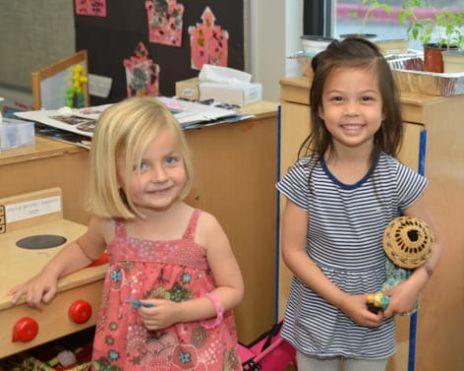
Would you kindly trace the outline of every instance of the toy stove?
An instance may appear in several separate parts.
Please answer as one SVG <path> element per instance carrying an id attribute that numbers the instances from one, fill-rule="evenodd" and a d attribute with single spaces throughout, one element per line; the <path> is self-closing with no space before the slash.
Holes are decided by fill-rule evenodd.
<path id="1" fill-rule="evenodd" d="M 65 277 L 60 280 L 56 297 L 41 311 L 31 308 L 23 301 L 15 305 L 11 304 L 7 294 L 10 289 L 38 273 L 42 268 L 67 242 L 75 239 L 85 232 L 86 227 L 63 218 L 61 198 L 61 191 L 58 187 L 41 191 L 0 199 L 0 321 L 2 329 L 0 333 L 0 359 L 7 356 L 81 330 L 95 324 L 100 302 L 106 264 L 98 265 L 93 264 L 86 268 Z"/>

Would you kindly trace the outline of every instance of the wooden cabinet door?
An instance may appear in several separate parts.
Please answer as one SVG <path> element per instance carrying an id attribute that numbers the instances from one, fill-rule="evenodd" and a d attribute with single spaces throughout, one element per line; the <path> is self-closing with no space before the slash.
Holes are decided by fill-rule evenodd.
<path id="1" fill-rule="evenodd" d="M 280 146 L 278 155 L 280 159 L 280 177 L 284 176 L 288 170 L 296 160 L 298 156 L 298 150 L 310 131 L 310 107 L 306 105 L 286 102 L 282 103 L 280 137 Z M 292 274 L 285 264 L 280 255 L 279 264 L 278 301 L 278 317 L 283 318 L 284 313 L 288 298 Z M 280 195 L 280 218 L 285 206 L 285 197 Z"/>
<path id="2" fill-rule="evenodd" d="M 409 123 L 405 123 L 405 131 L 403 141 L 398 157 L 400 161 L 409 167 L 417 171 L 418 169 L 419 159 L 420 137 L 422 130 L 424 130 L 424 126 L 420 124 Z"/>
<path id="3" fill-rule="evenodd" d="M 239 340 L 247 345 L 272 325 L 275 319 L 276 244 L 276 200 L 277 119 L 275 113 L 267 117 L 258 117 L 254 119 L 237 123 L 220 125 L 198 130 L 190 130 L 186 132 L 187 140 L 193 154 L 195 178 L 192 189 L 186 200 L 190 205 L 209 211 L 220 221 L 229 239 L 242 272 L 245 285 L 245 295 L 243 301 L 234 310 Z"/>
<path id="4" fill-rule="evenodd" d="M 406 316 L 396 316 L 396 322 L 397 330 L 396 334 L 397 342 L 397 353 L 389 359 L 387 371 L 402 371 L 408 369 L 409 339 L 410 317 Z M 405 123 L 405 131 L 402 145 L 398 157 L 400 161 L 409 167 L 417 171 L 418 170 L 419 158 L 420 136 L 424 126 L 419 124 L 409 123 Z"/>

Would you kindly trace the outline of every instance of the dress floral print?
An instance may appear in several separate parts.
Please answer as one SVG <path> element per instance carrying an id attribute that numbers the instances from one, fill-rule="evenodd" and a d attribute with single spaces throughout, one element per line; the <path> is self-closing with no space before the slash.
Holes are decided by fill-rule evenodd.
<path id="1" fill-rule="evenodd" d="M 162 330 L 152 331 L 146 329 L 129 299 L 159 298 L 180 302 L 203 296 L 215 287 L 212 275 L 208 268 L 205 250 L 194 242 L 195 230 L 200 210 L 195 209 L 182 239 L 171 241 L 151 241 L 135 239 L 127 236 L 124 221 L 116 220 L 115 237 L 108 247 L 110 265 L 105 278 L 103 298 L 96 329 L 93 357 L 93 369 L 109 371 L 118 370 L 157 370 L 161 371 L 190 370 L 200 371 L 241 370 L 236 350 L 237 338 L 232 311 L 224 312 L 224 320 L 219 326 L 209 329 L 201 326 L 200 321 L 176 324 Z"/>

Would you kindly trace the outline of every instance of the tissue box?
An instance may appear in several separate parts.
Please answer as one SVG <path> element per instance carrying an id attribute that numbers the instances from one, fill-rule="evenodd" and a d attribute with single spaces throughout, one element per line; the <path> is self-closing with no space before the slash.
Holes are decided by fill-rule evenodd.
<path id="1" fill-rule="evenodd" d="M 198 86 L 199 80 L 196 76 L 195 78 L 193 78 L 176 82 L 175 87 L 175 93 L 177 97 L 185 98 L 191 100 L 198 100 L 200 97 L 199 90 Z"/>
<path id="2" fill-rule="evenodd" d="M 220 102 L 231 104 L 236 104 L 241 106 L 247 104 L 262 100 L 262 85 L 259 83 L 246 83 L 226 84 L 218 83 L 200 82 L 199 86 L 200 96 L 200 100 L 213 99 Z"/>
<path id="3" fill-rule="evenodd" d="M 243 71 L 227 67 L 212 65 L 208 64 L 204 64 L 201 69 L 199 74 L 199 78 L 201 82 L 211 82 L 223 84 L 244 83 L 250 83 L 251 81 L 252 75 Z"/>
<path id="4" fill-rule="evenodd" d="M 2 122 L 0 122 L 0 151 L 11 149 L 23 146 L 35 144 L 35 138 L 34 123 L 32 122 L 25 121 L 7 118 L 3 118 Z"/>

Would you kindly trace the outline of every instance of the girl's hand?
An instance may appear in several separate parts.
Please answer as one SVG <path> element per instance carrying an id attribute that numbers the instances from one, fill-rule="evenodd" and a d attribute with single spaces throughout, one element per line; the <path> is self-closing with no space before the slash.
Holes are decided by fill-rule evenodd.
<path id="1" fill-rule="evenodd" d="M 8 294 L 11 296 L 11 302 L 14 304 L 18 303 L 23 296 L 27 304 L 32 307 L 41 310 L 43 309 L 43 305 L 50 302 L 56 294 L 57 288 L 58 277 L 52 273 L 47 271 L 44 271 L 26 282 L 21 284 L 10 290 Z"/>
<path id="2" fill-rule="evenodd" d="M 368 310 L 366 299 L 366 295 L 346 295 L 340 305 L 340 308 L 352 321 L 361 326 L 370 327 L 376 327 L 380 326 L 384 317 L 382 312 L 375 314 Z"/>
<path id="3" fill-rule="evenodd" d="M 416 305 L 419 295 L 419 289 L 412 284 L 406 280 L 389 290 L 384 291 L 383 293 L 390 296 L 390 303 L 384 313 L 385 317 L 391 317 L 395 315 L 409 312 L 415 309 Z"/>
<path id="4" fill-rule="evenodd" d="M 149 330 L 158 330 L 166 328 L 176 323 L 180 322 L 181 303 L 177 303 L 169 300 L 159 299 L 151 299 L 147 300 L 141 300 L 142 303 L 149 303 L 153 305 L 152 307 L 148 307 L 142 306 L 138 309 L 141 318 L 145 326 Z"/>

